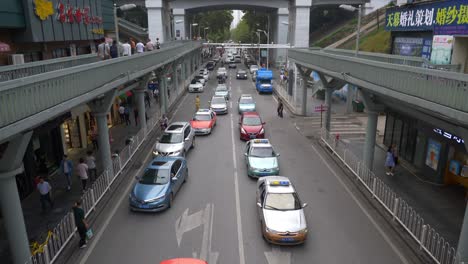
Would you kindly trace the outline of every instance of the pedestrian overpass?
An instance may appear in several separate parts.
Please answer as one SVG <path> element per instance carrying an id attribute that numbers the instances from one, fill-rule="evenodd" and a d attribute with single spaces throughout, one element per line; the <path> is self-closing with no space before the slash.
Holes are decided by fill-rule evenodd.
<path id="1" fill-rule="evenodd" d="M 14 66 L 7 66 L 5 70 L 0 70 L 0 202 L 11 247 L 16 263 L 23 264 L 29 255 L 28 242 L 19 200 L 16 188 L 15 175 L 22 172 L 22 159 L 33 128 L 81 104 L 87 104 L 96 115 L 98 125 L 102 159 L 108 167 L 112 168 L 107 130 L 106 115 L 117 92 L 134 89 L 136 94 L 140 113 L 144 113 L 143 91 L 146 87 L 149 76 L 155 71 L 173 69 L 176 74 L 176 85 L 184 90 L 189 79 L 201 62 L 202 43 L 198 42 L 183 41 L 174 43 L 167 43 L 165 48 L 143 54 L 103 61 L 96 60 L 95 55 L 86 55 L 70 58 L 32 63 Z M 296 109 L 300 111 L 306 103 L 305 96 L 309 70 L 319 71 L 327 96 L 327 102 L 331 108 L 330 98 L 332 90 L 347 82 L 357 86 L 362 92 L 369 116 L 365 158 L 368 165 L 373 159 L 371 151 L 375 143 L 375 130 L 377 113 L 389 105 L 400 105 L 415 113 L 419 119 L 427 119 L 431 116 L 437 116 L 441 122 L 453 127 L 458 134 L 467 138 L 466 129 L 468 125 L 468 93 L 467 89 L 468 79 L 466 74 L 447 72 L 419 67 L 423 65 L 417 60 L 397 56 L 365 53 L 356 57 L 347 51 L 291 48 L 288 53 L 292 84 L 290 104 L 303 104 Z M 468 217 L 466 217 L 460 241 L 460 248 L 468 248 Z M 161 86 L 163 108 L 167 111 L 167 96 L 164 82 Z M 140 124 L 145 124 L 144 115 L 140 114 Z M 329 127 L 330 115 L 327 122 Z"/>

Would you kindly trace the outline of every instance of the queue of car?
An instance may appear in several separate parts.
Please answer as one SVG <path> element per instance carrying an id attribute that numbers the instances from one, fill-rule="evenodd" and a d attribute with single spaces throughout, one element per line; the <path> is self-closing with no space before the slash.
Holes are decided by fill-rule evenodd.
<path id="1" fill-rule="evenodd" d="M 256 205 L 261 224 L 262 235 L 267 242 L 280 245 L 291 245 L 300 244 L 306 241 L 308 232 L 304 209 L 308 204 L 302 203 L 290 179 L 280 175 L 279 154 L 266 136 L 265 125 L 257 111 L 255 99 L 251 94 L 243 94 L 238 98 L 239 128 L 239 138 L 246 142 L 243 154 L 245 159 L 246 173 L 249 178 L 258 178 L 256 192 Z M 175 196 L 188 178 L 189 173 L 185 156 L 188 151 L 195 147 L 195 140 L 196 136 L 211 134 L 218 121 L 216 116 L 228 113 L 229 109 L 227 102 L 231 97 L 230 90 L 226 84 L 218 84 L 210 101 L 208 109 L 199 109 L 195 114 L 190 122 L 175 122 L 170 124 L 158 139 L 153 151 L 154 158 L 140 176 L 136 177 L 136 182 L 129 196 L 130 209 L 134 211 L 147 212 L 156 212 L 171 208 Z M 188 88 L 189 92 L 203 92 L 203 81 L 207 82 L 209 78 L 209 71 L 205 69 L 199 71 L 198 77 L 193 79 Z M 243 70 L 238 70 L 235 78 L 242 79 L 247 78 L 247 72 Z M 226 68 L 220 67 L 217 72 L 217 76 L 227 76 Z M 252 75 L 258 70 L 258 66 L 252 65 L 249 70 Z"/>

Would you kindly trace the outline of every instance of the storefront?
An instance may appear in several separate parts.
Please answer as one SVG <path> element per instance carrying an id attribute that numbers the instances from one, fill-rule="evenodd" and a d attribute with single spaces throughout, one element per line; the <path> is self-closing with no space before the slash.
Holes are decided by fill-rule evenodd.
<path id="1" fill-rule="evenodd" d="M 427 180 L 438 183 L 453 184 L 461 184 L 468 188 L 468 155 L 464 143 L 464 139 L 443 128 L 434 126 L 425 122 L 411 118 L 395 112 L 388 112 L 387 114 L 384 138 L 384 145 L 389 146 L 393 145 L 397 146 L 400 157 L 414 165 L 425 176 Z"/>
<path id="2" fill-rule="evenodd" d="M 468 4 L 463 0 L 454 0 L 450 1 L 440 1 L 428 3 L 426 2 L 414 5 L 410 4 L 399 7 L 393 7 L 386 10 L 386 30 L 392 32 L 392 53 L 405 56 L 412 56 L 423 57 L 429 60 L 432 65 L 428 66 L 453 71 L 468 72 Z M 433 65 L 450 65 L 450 67 L 438 67 Z"/>

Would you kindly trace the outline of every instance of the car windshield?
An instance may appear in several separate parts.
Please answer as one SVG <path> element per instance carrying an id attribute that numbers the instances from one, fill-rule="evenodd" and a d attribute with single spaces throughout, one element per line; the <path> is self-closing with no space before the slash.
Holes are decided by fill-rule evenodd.
<path id="1" fill-rule="evenodd" d="M 265 209 L 274 210 L 297 210 L 301 209 L 301 207 L 300 202 L 295 193 L 269 193 L 266 197 L 264 207 Z"/>
<path id="2" fill-rule="evenodd" d="M 211 120 L 211 119 L 210 115 L 206 114 L 196 114 L 193 119 L 195 121 L 207 121 Z"/>
<path id="3" fill-rule="evenodd" d="M 244 71 L 238 71 L 238 74 L 246 74 L 246 72 Z"/>
<path id="4" fill-rule="evenodd" d="M 274 157 L 275 155 L 275 154 L 272 147 L 252 147 L 250 151 L 250 156 L 257 157 Z"/>
<path id="5" fill-rule="evenodd" d="M 227 91 L 227 87 L 225 86 L 217 86 L 216 91 Z"/>
<path id="6" fill-rule="evenodd" d="M 160 143 L 181 143 L 183 140 L 182 134 L 178 133 L 164 133 L 161 138 L 160 141 Z"/>
<path id="7" fill-rule="evenodd" d="M 269 80 L 260 80 L 260 83 L 263 84 L 271 84 L 271 81 Z"/>
<path id="8" fill-rule="evenodd" d="M 169 179 L 169 170 L 167 169 L 159 169 L 149 168 L 144 171 L 144 175 L 140 178 L 139 183 L 141 184 L 156 185 L 160 185 L 168 183 Z"/>
<path id="9" fill-rule="evenodd" d="M 251 98 L 241 98 L 239 103 L 242 104 L 254 104 L 254 100 Z"/>
<path id="10" fill-rule="evenodd" d="M 225 99 L 222 97 L 213 97 L 211 103 L 214 104 L 225 104 Z"/>
<path id="11" fill-rule="evenodd" d="M 258 70 L 258 67 L 256 66 L 251 66 L 251 70 Z"/>
<path id="12" fill-rule="evenodd" d="M 261 119 L 259 117 L 253 116 L 246 116 L 248 117 L 244 117 L 243 122 L 244 125 L 253 126 L 261 125 Z"/>
<path id="13" fill-rule="evenodd" d="M 197 84 L 198 82 L 199 81 L 195 79 L 191 81 L 191 84 Z"/>

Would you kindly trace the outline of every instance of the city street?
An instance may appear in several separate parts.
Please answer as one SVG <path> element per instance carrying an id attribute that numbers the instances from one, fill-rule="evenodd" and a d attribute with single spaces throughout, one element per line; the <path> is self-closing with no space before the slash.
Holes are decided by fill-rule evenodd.
<path id="1" fill-rule="evenodd" d="M 236 69 L 230 69 L 227 84 L 232 90 L 229 113 L 218 117 L 217 125 L 210 136 L 197 136 L 195 148 L 188 153 L 189 178 L 175 198 L 173 207 L 164 212 L 151 214 L 130 212 L 128 202 L 128 195 L 136 175 L 142 171 L 151 157 L 150 152 L 144 154 L 141 166 L 130 171 L 131 184 L 121 186 L 107 206 L 94 229 L 94 236 L 86 249 L 82 249 L 67 263 L 150 263 L 154 264 L 166 259 L 178 257 L 194 257 L 207 260 L 209 264 L 240 264 L 339 263 L 380 264 L 417 263 L 412 253 L 383 219 L 343 174 L 339 167 L 334 164 L 320 146 L 313 145 L 297 131 L 287 112 L 282 120 L 276 114 L 276 100 L 273 95 L 258 95 L 250 78 L 243 80 L 235 80 Z M 243 152 L 245 143 L 239 139 L 237 100 L 242 93 L 254 95 L 259 114 L 266 123 L 266 135 L 280 154 L 280 174 L 289 177 L 293 182 L 303 203 L 309 204 L 305 209 L 309 233 L 307 242 L 299 246 L 272 246 L 262 238 L 255 197 L 256 181 L 247 176 Z M 190 121 L 195 111 L 195 94 L 188 94 L 181 101 L 171 121 Z M 210 78 L 204 92 L 200 94 L 201 108 L 206 108 L 217 84 L 215 71 L 210 73 Z"/>

